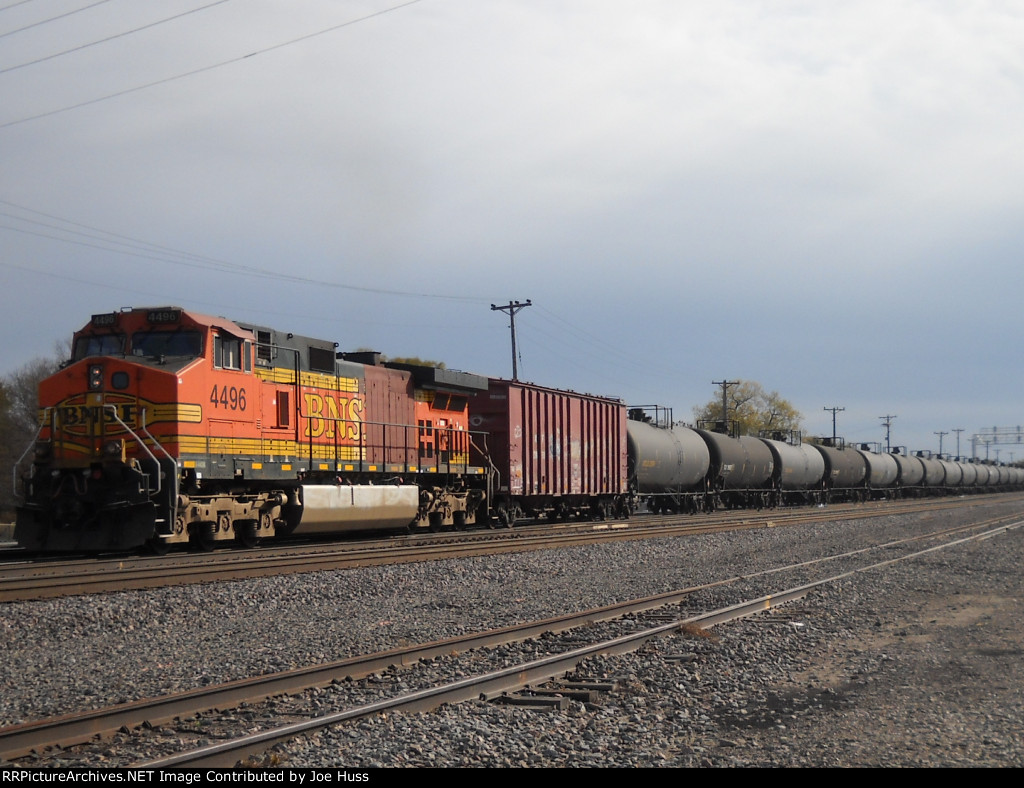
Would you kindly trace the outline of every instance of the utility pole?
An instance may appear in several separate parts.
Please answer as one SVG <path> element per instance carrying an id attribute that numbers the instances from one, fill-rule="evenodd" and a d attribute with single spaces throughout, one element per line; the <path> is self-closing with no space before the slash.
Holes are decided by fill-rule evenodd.
<path id="1" fill-rule="evenodd" d="M 739 385 L 740 381 L 730 381 L 724 380 L 722 381 L 712 381 L 713 385 L 718 385 L 722 387 L 722 416 L 723 426 L 727 423 L 728 419 L 727 414 L 727 391 L 729 386 Z"/>
<path id="2" fill-rule="evenodd" d="M 956 460 L 959 461 L 961 460 L 960 449 L 960 434 L 966 430 L 963 428 L 953 428 L 952 431 L 956 433 L 957 439 L 957 449 Z"/>
<path id="3" fill-rule="evenodd" d="M 846 407 L 824 407 L 823 410 L 832 412 L 832 420 L 833 426 L 832 437 L 833 445 L 835 444 L 837 436 L 836 425 L 836 413 L 844 411 Z"/>
<path id="4" fill-rule="evenodd" d="M 886 448 L 887 454 L 891 452 L 890 438 L 891 424 L 893 419 L 898 417 L 895 415 L 888 415 L 884 416 L 878 417 L 885 422 L 886 434 Z"/>
<path id="5" fill-rule="evenodd" d="M 942 442 L 943 436 L 949 433 L 946 431 L 937 431 L 933 433 L 939 436 L 939 452 L 940 459 L 942 454 Z"/>
<path id="6" fill-rule="evenodd" d="M 492 311 L 503 311 L 509 313 L 511 324 L 512 371 L 512 381 L 518 381 L 517 362 L 516 333 L 515 330 L 515 314 L 524 308 L 532 305 L 532 301 L 528 299 L 524 303 L 510 301 L 506 306 L 498 306 L 491 304 Z"/>

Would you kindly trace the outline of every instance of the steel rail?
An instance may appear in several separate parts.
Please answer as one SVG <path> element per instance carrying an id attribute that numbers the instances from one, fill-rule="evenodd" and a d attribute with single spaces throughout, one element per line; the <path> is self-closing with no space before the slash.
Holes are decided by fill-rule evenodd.
<path id="1" fill-rule="evenodd" d="M 705 629 L 759 613 L 802 598 L 811 591 L 861 573 L 878 569 L 972 541 L 984 540 L 1023 526 L 1024 521 L 1018 520 L 988 531 L 838 574 L 833 576 L 703 614 L 489 673 L 308 720 L 260 732 L 188 752 L 134 765 L 139 769 L 216 767 L 236 767 L 245 759 L 301 734 L 379 713 L 428 711 L 445 704 L 480 699 L 484 700 L 559 678 L 572 671 L 584 660 L 592 656 L 621 654 L 635 651 L 651 640 L 695 627 Z"/>
<path id="2" fill-rule="evenodd" d="M 599 655 L 616 655 L 635 651 L 651 640 L 690 627 L 708 628 L 770 609 L 803 597 L 817 584 L 762 597 L 708 613 L 503 669 L 371 704 L 277 728 L 181 754 L 136 765 L 137 769 L 216 767 L 235 767 L 240 760 L 306 732 L 380 713 L 400 711 L 405 712 L 427 711 L 443 705 L 478 699 L 486 700 L 539 683 L 543 683 L 571 672 L 585 659 Z"/>
<path id="3" fill-rule="evenodd" d="M 860 519 L 922 511 L 939 511 L 1007 500 L 1005 495 L 937 502 L 899 502 L 896 506 L 880 503 L 867 510 L 860 505 L 841 511 L 831 508 L 810 510 L 774 510 L 731 512 L 718 522 L 695 521 L 691 515 L 676 516 L 667 523 L 630 525 L 630 521 L 604 522 L 529 529 L 477 533 L 455 542 L 453 533 L 443 536 L 444 541 L 422 541 L 413 546 L 391 542 L 379 547 L 366 548 L 356 544 L 296 552 L 294 545 L 269 555 L 261 551 L 230 552 L 223 555 L 123 558 L 94 562 L 72 562 L 28 564 L 0 567 L 0 602 L 7 602 L 258 577 L 528 551 L 596 543 L 804 524 L 813 522 Z"/>
<path id="4" fill-rule="evenodd" d="M 130 728 L 145 724 L 155 725 L 215 708 L 223 710 L 239 704 L 297 692 L 347 679 L 358 679 L 396 667 L 409 666 L 425 660 L 451 656 L 482 648 L 490 648 L 538 637 L 546 633 L 556 633 L 677 603 L 692 593 L 736 582 L 742 577 L 733 577 L 683 589 L 579 612 L 458 637 L 355 657 L 330 663 L 244 679 L 167 696 L 144 699 L 112 707 L 41 720 L 0 729 L 0 757 L 10 759 L 55 746 L 65 747 L 84 742 L 96 736 L 109 735 L 125 727 Z"/>
<path id="5" fill-rule="evenodd" d="M 927 534 L 919 534 L 881 544 L 789 565 L 731 577 L 695 586 L 570 614 L 469 635 L 278 673 L 249 678 L 181 693 L 136 701 L 108 708 L 50 718 L 0 729 L 0 757 L 10 759 L 56 746 L 65 747 L 85 742 L 92 738 L 145 724 L 156 725 L 213 709 L 224 709 L 278 695 L 293 693 L 347 679 L 358 679 L 394 667 L 534 638 L 546 633 L 557 633 L 598 622 L 606 621 L 678 603 L 692 593 L 780 572 L 850 557 L 870 551 L 973 530 L 1017 519 L 1015 514 L 992 518 L 967 526 L 958 526 Z"/>

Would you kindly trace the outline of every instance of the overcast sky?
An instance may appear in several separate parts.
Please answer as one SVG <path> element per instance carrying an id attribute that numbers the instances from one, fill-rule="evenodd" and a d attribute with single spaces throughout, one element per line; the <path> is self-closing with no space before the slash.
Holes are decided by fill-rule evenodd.
<path id="1" fill-rule="evenodd" d="M 131 306 L 171 304 L 398 356 L 417 356 L 481 374 L 511 376 L 509 317 L 490 305 L 532 300 L 516 317 L 520 379 L 672 407 L 684 421 L 717 393 L 711 381 L 749 379 L 785 396 L 804 414 L 807 434 L 832 434 L 830 407 L 840 407 L 837 432 L 851 441 L 885 441 L 882 416 L 893 416 L 891 442 L 917 449 L 953 451 L 975 431 L 1024 424 L 1021 320 L 1024 286 L 1024 6 L 1008 0 L 813 3 L 804 1 L 418 0 L 162 0 L 0 0 L 0 220 L 3 328 L 0 374 L 46 354 L 96 313 Z M 1001 446 L 1001 460 L 1024 459 L 1023 446 Z"/>

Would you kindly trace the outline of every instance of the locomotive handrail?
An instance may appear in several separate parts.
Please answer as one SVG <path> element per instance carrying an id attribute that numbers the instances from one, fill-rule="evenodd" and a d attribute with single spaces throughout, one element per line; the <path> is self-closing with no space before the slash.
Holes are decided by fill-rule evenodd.
<path id="1" fill-rule="evenodd" d="M 124 430 L 134 438 L 139 445 L 149 456 L 156 466 L 156 477 L 157 487 L 155 491 L 146 490 L 148 495 L 158 495 L 162 490 L 160 466 L 159 462 L 155 456 L 150 450 L 143 439 L 117 415 L 116 406 L 111 404 L 103 404 L 104 410 L 110 409 L 114 419 Z M 142 409 L 141 415 L 144 424 L 145 413 L 145 409 Z M 159 446 L 160 444 L 153 438 L 154 443 Z M 162 446 L 160 448 L 166 453 Z"/>
<path id="2" fill-rule="evenodd" d="M 141 419 L 142 423 L 140 427 L 142 431 L 160 450 L 173 464 L 175 460 L 156 438 L 148 431 L 146 423 L 146 408 L 141 408 Z"/>
<path id="3" fill-rule="evenodd" d="M 15 497 L 21 500 L 25 500 L 24 496 L 20 494 L 17 483 L 18 477 L 18 469 L 24 458 L 29 452 L 36 445 L 50 410 L 55 409 L 48 407 L 44 409 L 43 417 L 40 421 L 35 435 L 26 448 L 12 467 L 12 489 Z"/>
<path id="4" fill-rule="evenodd" d="M 146 408 L 142 408 L 140 416 L 141 423 L 140 428 L 142 431 L 160 450 L 170 462 L 172 467 L 176 467 L 176 461 L 162 445 L 148 430 L 146 422 Z M 173 530 L 174 522 L 177 516 L 178 498 L 178 480 L 176 472 L 172 479 L 175 486 L 174 495 L 169 506 L 170 516 L 168 519 L 168 529 Z M 153 457 L 154 461 L 157 465 L 157 470 L 158 482 L 160 479 L 160 473 L 159 462 Z M 160 492 L 159 487 L 156 494 Z"/>
<path id="5" fill-rule="evenodd" d="M 479 433 L 483 438 L 483 447 L 479 446 L 473 438 L 473 433 L 470 431 L 470 443 L 472 447 L 476 449 L 488 464 L 490 468 L 490 472 L 487 476 L 486 483 L 486 510 L 489 516 L 492 503 L 495 498 L 495 490 L 500 484 L 500 472 L 490 455 L 486 444 L 487 434 L 483 432 Z"/>
<path id="6" fill-rule="evenodd" d="M 405 424 L 396 422 L 353 419 L 341 416 L 331 416 L 324 413 L 312 414 L 304 413 L 300 406 L 297 416 L 308 421 L 317 420 L 334 424 L 332 443 L 324 443 L 318 444 L 310 437 L 306 446 L 309 450 L 307 458 L 311 468 L 315 458 L 313 452 L 317 446 L 334 449 L 334 462 L 341 462 L 338 456 L 338 449 L 346 444 L 339 443 L 340 439 L 338 425 L 359 425 L 363 427 L 379 427 L 383 431 L 380 442 L 369 443 L 367 429 L 358 429 L 359 436 L 351 445 L 359 448 L 359 465 L 366 464 L 365 453 L 369 448 L 376 448 L 385 452 L 397 449 L 405 452 L 418 450 L 419 446 L 417 439 L 420 426 L 416 424 Z M 430 427 L 435 434 L 452 436 L 465 433 L 473 445 L 472 437 L 473 431 L 456 429 L 451 427 Z M 402 431 L 404 436 L 400 445 L 391 445 L 387 438 L 389 429 L 396 429 Z M 464 462 L 446 463 L 466 469 L 472 466 L 468 454 Z"/>

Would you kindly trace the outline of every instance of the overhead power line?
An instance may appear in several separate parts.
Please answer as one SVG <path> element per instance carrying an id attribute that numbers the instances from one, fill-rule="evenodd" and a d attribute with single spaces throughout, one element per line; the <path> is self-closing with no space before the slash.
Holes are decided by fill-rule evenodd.
<path id="1" fill-rule="evenodd" d="M 210 71 L 289 46 L 402 9 L 423 0 L 408 0 L 403 3 L 384 9 L 326 28 L 240 56 L 191 70 L 186 72 L 122 90 L 71 105 L 0 124 L 1 129 L 59 114 L 95 104 Z"/>
<path id="2" fill-rule="evenodd" d="M 256 267 L 179 250 L 82 224 L 24 207 L 1 199 L 0 203 L 69 225 L 65 227 L 18 216 L 5 212 L 0 214 L 56 232 L 79 237 L 74 239 L 55 234 L 7 225 L 0 225 L 1 229 L 119 254 L 166 263 L 250 277 L 300 283 L 364 293 L 479 303 L 486 299 L 464 295 L 414 292 L 386 288 L 358 286 L 277 271 L 270 271 Z"/>
<path id="3" fill-rule="evenodd" d="M 18 33 L 55 21 L 62 19 L 111 1 L 109 0 L 98 0 L 89 5 L 72 10 L 47 19 L 41 20 L 14 30 L 9 31 L 5 33 L 0 33 L 0 38 L 4 38 L 11 35 Z"/>
<path id="4" fill-rule="evenodd" d="M 26 4 L 30 2 L 34 2 L 34 0 L 20 0 L 6 6 L 0 7 L 0 12 L 4 11 Z"/>
<path id="5" fill-rule="evenodd" d="M 16 65 L 0 69 L 0 74 L 6 73 L 29 66 L 34 65 L 120 38 L 140 32 L 225 3 L 230 0 L 217 0 L 215 2 L 174 15 L 151 23 L 68 49 Z"/>

